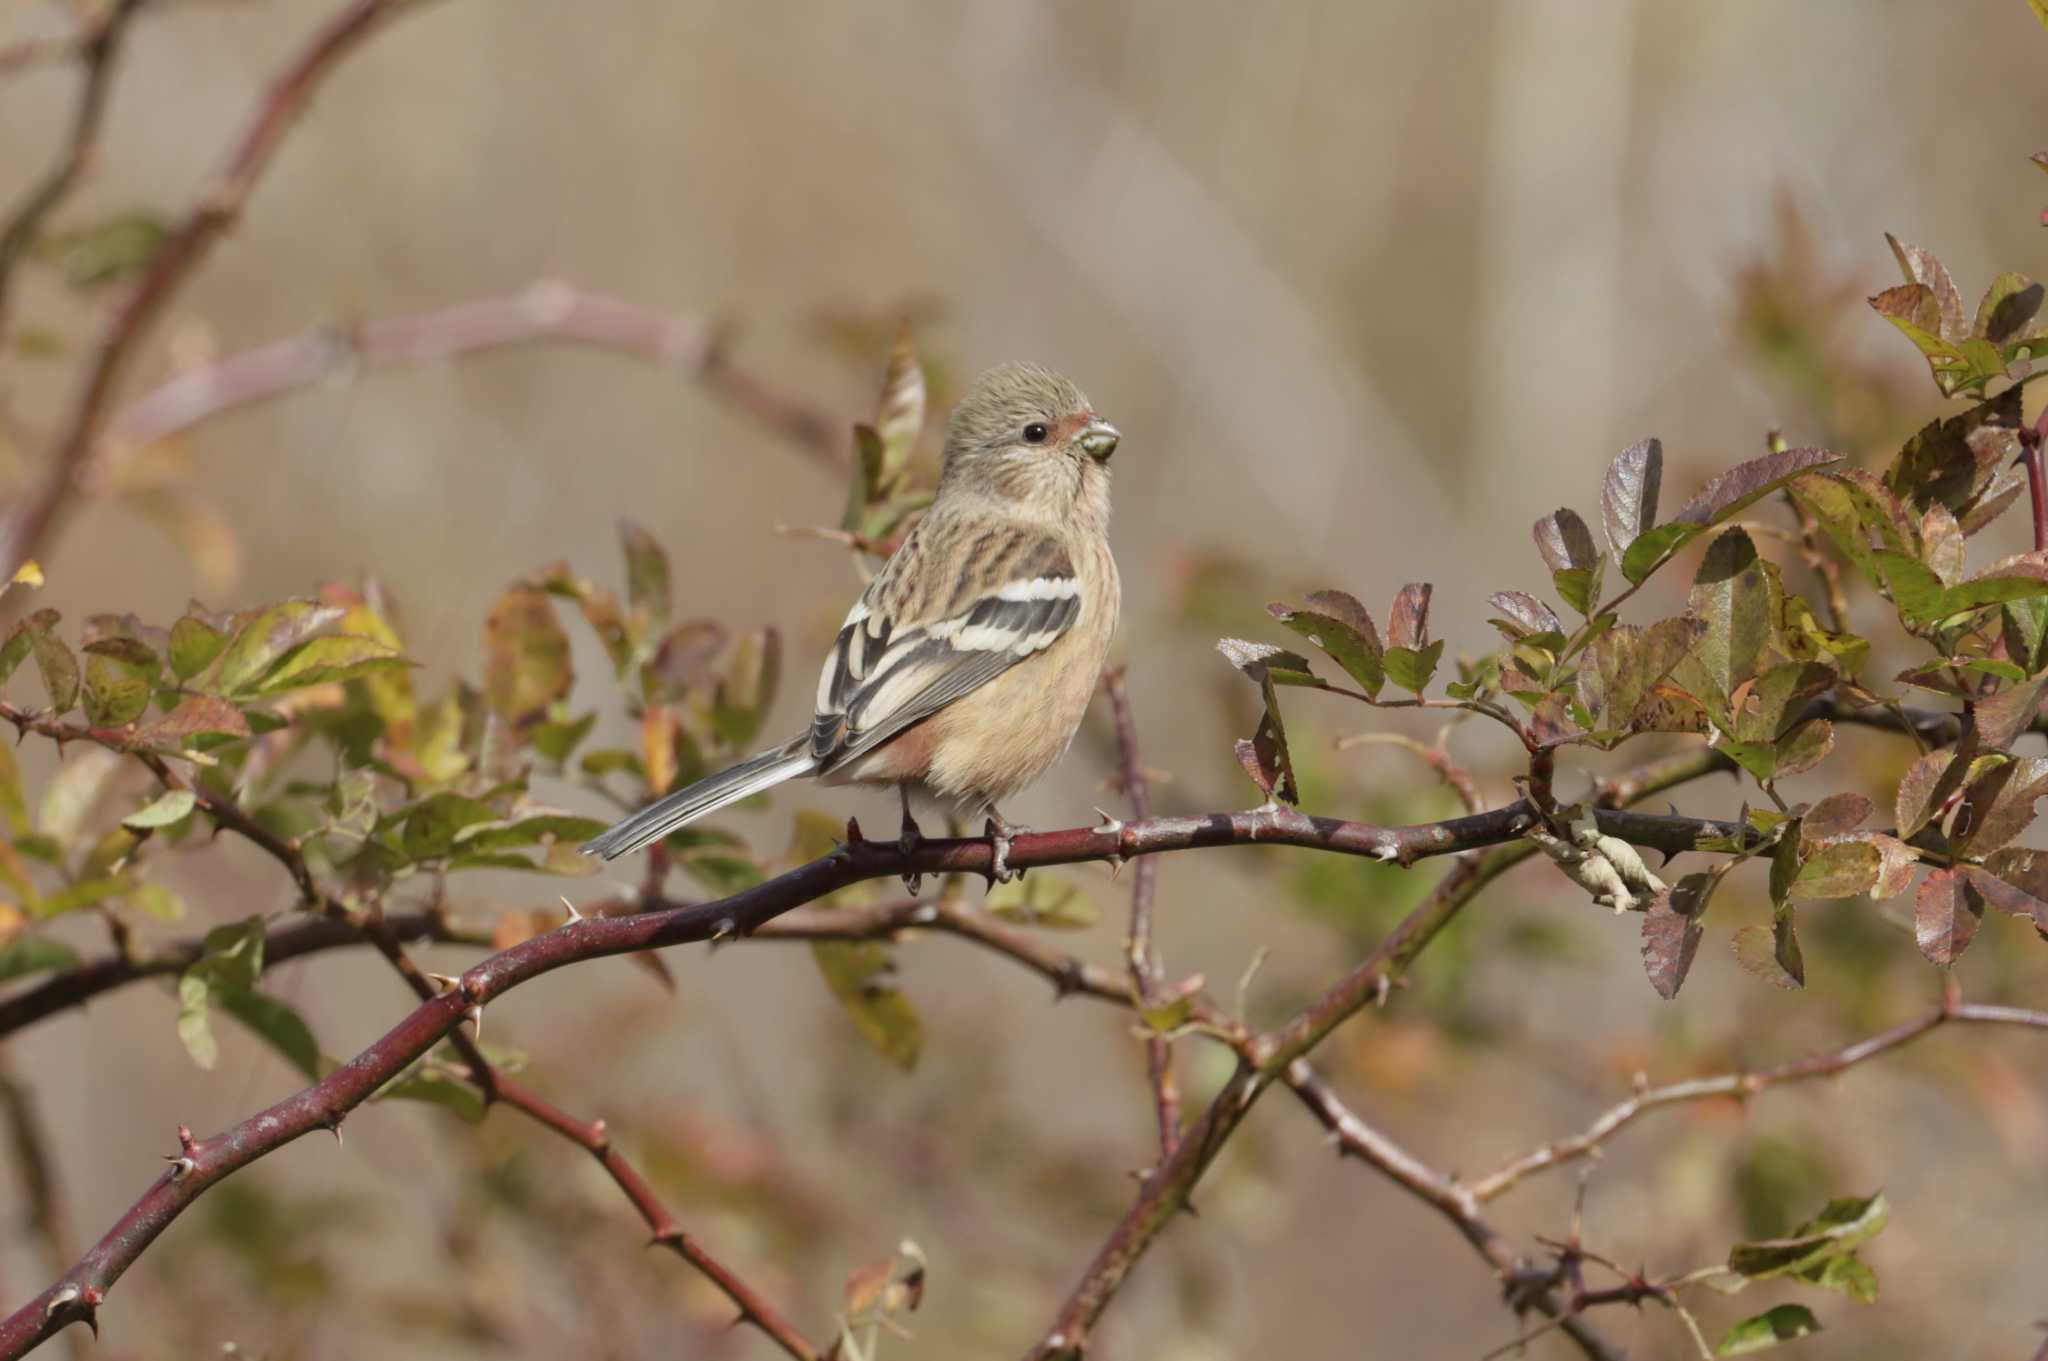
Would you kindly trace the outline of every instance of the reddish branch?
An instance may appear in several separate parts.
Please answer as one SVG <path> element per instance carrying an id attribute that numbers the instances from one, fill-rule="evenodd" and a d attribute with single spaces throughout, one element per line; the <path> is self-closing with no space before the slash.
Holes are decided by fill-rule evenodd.
<path id="1" fill-rule="evenodd" d="M 81 73 L 79 92 L 66 141 L 54 164 L 33 187 L 0 228 L 0 329 L 5 327 L 13 277 L 19 263 L 34 244 L 49 216 L 60 206 L 92 163 L 126 28 L 146 0 L 117 0 L 110 6 L 85 18 L 86 31 L 75 42 Z M 13 53 L 27 60 L 37 54 L 26 46 Z"/>
<path id="2" fill-rule="evenodd" d="M 0 534 L 0 579 L 11 575 L 24 560 L 35 555 L 76 492 L 84 485 L 108 399 L 142 335 L 236 217 L 285 136 L 318 86 L 339 60 L 387 17 L 421 0 L 352 0 L 333 16 L 270 86 L 214 184 L 206 190 L 175 232 L 159 247 L 142 276 L 115 307 L 102 330 L 46 473 Z M 116 11 L 132 11 L 136 0 L 125 0 Z"/>
<path id="3" fill-rule="evenodd" d="M 540 280 L 513 294 L 474 300 L 411 315 L 324 326 L 189 369 L 123 408 L 109 420 L 95 457 L 102 458 L 183 432 L 228 410 L 262 402 L 339 375 L 380 368 L 436 362 L 483 350 L 551 341 L 578 344 L 624 353 L 685 374 L 823 460 L 836 464 L 842 456 L 828 421 L 735 367 L 720 347 L 716 330 L 702 318 L 670 315 L 556 280 Z"/>
<path id="4" fill-rule="evenodd" d="M 1125 950 L 1133 991 L 1145 1013 L 1157 1012 L 1163 1002 L 1164 968 L 1153 942 L 1153 913 L 1157 865 L 1151 858 L 1141 858 L 1134 866 L 1130 921 Z M 1142 822 L 1151 816 L 1148 783 L 1139 752 L 1134 719 L 1120 667 L 1105 672 L 1104 687 L 1110 702 L 1116 734 L 1121 784 L 1135 819 Z M 1172 1064 L 1171 1044 L 1166 1036 L 1154 1031 L 1145 1038 L 1148 1079 L 1153 1095 L 1162 1159 L 1172 1155 L 1180 1134 L 1180 1099 Z"/>

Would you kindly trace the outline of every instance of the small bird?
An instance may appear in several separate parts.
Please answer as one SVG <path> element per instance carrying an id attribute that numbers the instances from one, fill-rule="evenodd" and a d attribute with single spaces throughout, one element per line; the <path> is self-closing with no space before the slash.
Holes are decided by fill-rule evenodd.
<path id="1" fill-rule="evenodd" d="M 630 815 L 580 849 L 612 860 L 727 805 L 801 775 L 827 782 L 894 784 L 903 796 L 902 844 L 917 844 L 912 795 L 987 814 L 995 878 L 1004 879 L 1011 828 L 994 805 L 1038 778 L 1066 751 L 1084 717 L 1117 622 L 1121 587 L 1107 539 L 1110 505 L 1108 461 L 1121 438 L 1074 383 L 1034 363 L 1011 363 L 976 378 L 948 420 L 941 479 L 929 509 L 847 614 L 819 680 L 810 730 Z"/>

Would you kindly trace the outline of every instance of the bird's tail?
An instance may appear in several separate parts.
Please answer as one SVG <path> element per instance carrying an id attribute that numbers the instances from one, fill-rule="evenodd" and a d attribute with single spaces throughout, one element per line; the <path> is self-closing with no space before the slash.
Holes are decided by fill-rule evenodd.
<path id="1" fill-rule="evenodd" d="M 802 737 L 695 783 L 623 819 L 579 849 L 583 854 L 602 856 L 606 861 L 636 851 L 686 824 L 737 801 L 814 770 L 817 764 Z"/>

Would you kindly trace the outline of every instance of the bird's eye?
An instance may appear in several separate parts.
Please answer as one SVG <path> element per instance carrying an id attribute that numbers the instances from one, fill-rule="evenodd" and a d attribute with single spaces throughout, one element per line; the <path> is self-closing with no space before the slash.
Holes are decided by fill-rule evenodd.
<path id="1" fill-rule="evenodd" d="M 1033 422 L 1024 427 L 1023 436 L 1026 443 L 1035 445 L 1045 443 L 1049 437 L 1050 433 L 1048 426 L 1041 422 Z"/>

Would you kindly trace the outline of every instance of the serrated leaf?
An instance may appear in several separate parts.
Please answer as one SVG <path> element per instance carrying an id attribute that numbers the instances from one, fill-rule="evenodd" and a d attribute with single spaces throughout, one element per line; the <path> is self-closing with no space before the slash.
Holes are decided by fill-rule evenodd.
<path id="1" fill-rule="evenodd" d="M 135 830 L 144 830 L 170 826 L 189 816 L 196 804 L 196 795 L 190 789 L 174 789 L 165 792 L 150 804 L 123 819 L 122 825 Z"/>
<path id="2" fill-rule="evenodd" d="M 1961 787 L 1966 771 L 1964 766 L 1956 764 L 1953 748 L 1926 753 L 1915 761 L 1902 779 L 1896 795 L 1895 816 L 1900 838 L 1912 838 L 1933 820 L 1951 795 Z"/>
<path id="3" fill-rule="evenodd" d="M 1756 674 L 1770 641 L 1773 611 L 1769 580 L 1761 567 L 1754 544 L 1747 533 L 1737 529 L 1719 536 L 1708 550 L 1697 573 L 1690 599 L 1691 611 L 1704 625 L 1691 655 L 1717 696 L 1726 700 L 1738 686 Z"/>
<path id="4" fill-rule="evenodd" d="M 915 1068 L 921 1049 L 922 1029 L 918 1014 L 893 982 L 893 956 L 884 946 L 871 942 L 813 941 L 813 954 L 828 986 L 848 1012 L 861 1036 L 894 1065 L 907 1072 Z"/>
<path id="5" fill-rule="evenodd" d="M 1590 570 L 1600 556 L 1585 521 L 1570 508 L 1561 508 L 1535 522 L 1533 532 L 1539 553 L 1546 565 L 1554 574 L 1572 570 Z"/>
<path id="6" fill-rule="evenodd" d="M 1387 640 L 1388 651 L 1401 650 L 1420 651 L 1428 642 L 1428 617 L 1433 587 L 1428 583 L 1407 583 L 1398 590 L 1390 613 Z"/>
<path id="7" fill-rule="evenodd" d="M 2014 682 L 1987 698 L 1978 701 L 1975 710 L 1979 740 L 1983 745 L 1993 748 L 2006 748 L 2031 725 L 2043 702 L 2044 691 L 2048 691 L 2048 673 Z"/>
<path id="8" fill-rule="evenodd" d="M 1980 920 L 1980 911 L 1968 900 L 1962 877 L 1952 869 L 1936 869 L 1923 882 L 1916 897 L 1914 920 L 1916 943 L 1925 957 L 1936 966 L 1949 967 L 1959 958 L 1973 938 Z"/>
<path id="9" fill-rule="evenodd" d="M 374 638 L 346 634 L 315 638 L 291 650 L 253 686 L 253 692 L 264 697 L 300 688 L 358 678 L 379 671 L 403 670 L 411 666 L 392 645 Z"/>
<path id="10" fill-rule="evenodd" d="M 1799 1304 L 1784 1304 L 1735 1324 L 1724 1336 L 1713 1353 L 1717 1357 L 1746 1355 L 1765 1350 L 1821 1331 L 1821 1325 L 1809 1309 Z"/>
<path id="11" fill-rule="evenodd" d="M 224 695 L 238 694 L 264 674 L 283 654 L 343 617 L 344 608 L 296 598 L 272 606 L 239 629 L 197 681 L 201 689 Z"/>
<path id="12" fill-rule="evenodd" d="M 1823 900 L 1849 897 L 1867 893 L 1876 883 L 1883 863 L 1878 848 L 1867 841 L 1843 840 L 1817 846 L 1802 859 L 1787 896 L 1796 900 Z"/>
<path id="13" fill-rule="evenodd" d="M 1298 610 L 1278 601 L 1267 608 L 1284 625 L 1310 640 L 1352 677 L 1370 697 L 1377 698 L 1385 678 L 1382 658 L 1384 649 L 1371 617 L 1362 604 L 1344 592 L 1324 591 L 1307 596 L 1305 609 Z"/>
<path id="14" fill-rule="evenodd" d="M 1816 803 L 1801 817 L 1799 829 L 1801 838 L 1808 846 L 1853 833 L 1875 813 L 1875 804 L 1868 798 L 1856 792 L 1842 792 L 1825 797 Z"/>
<path id="15" fill-rule="evenodd" d="M 1619 562 L 1632 542 L 1655 524 L 1661 483 L 1663 456 L 1660 441 L 1652 437 L 1629 447 L 1612 462 L 1604 479 L 1602 497 L 1602 523 L 1610 548 Z"/>
<path id="16" fill-rule="evenodd" d="M 2023 888 L 1987 868 L 1968 864 L 1956 867 L 1956 873 L 1962 878 L 1974 906 L 1980 900 L 2008 914 L 2028 921 L 2040 931 L 2048 932 L 2048 903 L 2027 888 Z"/>
<path id="17" fill-rule="evenodd" d="M 1720 876 L 1706 873 L 1686 875 L 1677 884 L 1657 893 L 1646 910 L 1641 930 L 1641 951 L 1646 973 L 1658 994 L 1666 1000 L 1675 998 L 1691 966 L 1704 931 L 1699 922 Z"/>
<path id="18" fill-rule="evenodd" d="M 1382 658 L 1388 679 L 1401 687 L 1420 694 L 1425 690 L 1435 672 L 1445 646 L 1444 640 L 1439 639 L 1419 649 L 1390 646 Z"/>
<path id="19" fill-rule="evenodd" d="M 1624 574 L 1631 583 L 1639 584 L 1694 537 L 1727 520 L 1804 473 L 1837 461 L 1839 456 L 1820 448 L 1779 450 L 1741 464 L 1715 477 L 1677 512 L 1670 523 L 1642 533 L 1621 556 Z"/>
<path id="20" fill-rule="evenodd" d="M 1534 597 L 1519 591 L 1506 591 L 1492 594 L 1487 602 L 1501 613 L 1514 628 L 1516 636 L 1563 634 L 1563 624 L 1549 607 Z"/>
<path id="21" fill-rule="evenodd" d="M 1797 974 L 1787 967 L 1781 955 L 1780 940 L 1781 928 L 1753 924 L 1737 929 L 1731 941 L 1737 961 L 1746 971 L 1781 989 L 1795 989 L 1803 985 L 1803 965 Z M 1798 960 L 1796 935 L 1785 934 L 1785 939 L 1789 941 L 1793 960 Z M 1789 924 L 1789 916 L 1780 919 Z"/>
<path id="22" fill-rule="evenodd" d="M 1835 745 L 1835 728 L 1830 720 L 1815 717 L 1776 740 L 1773 749 L 1773 779 L 1789 778 L 1813 770 L 1830 755 Z"/>

